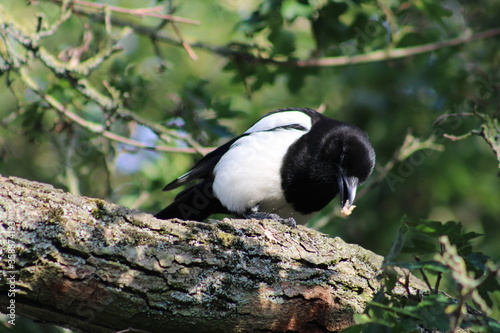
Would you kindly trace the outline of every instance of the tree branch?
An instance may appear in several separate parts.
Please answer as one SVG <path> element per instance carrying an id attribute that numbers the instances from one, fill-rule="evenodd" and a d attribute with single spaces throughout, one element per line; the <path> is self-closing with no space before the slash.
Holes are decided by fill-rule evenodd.
<path id="1" fill-rule="evenodd" d="M 500 35 L 500 28 L 493 29 L 475 34 L 468 31 L 462 36 L 442 41 L 411 47 L 390 49 L 373 51 L 363 54 L 348 56 L 328 57 L 316 59 L 302 60 L 296 60 L 278 61 L 271 59 L 258 59 L 263 62 L 276 64 L 282 66 L 305 67 L 332 67 L 382 61 L 398 59 L 435 51 L 440 49 L 464 44 L 481 39 L 494 37 Z"/>
<path id="2" fill-rule="evenodd" d="M 201 23 L 199 21 L 163 14 L 161 13 L 165 6 L 158 6 L 151 8 L 141 8 L 133 9 L 125 8 L 103 4 L 94 3 L 81 0 L 71 0 L 66 2 L 72 7 L 79 6 L 85 8 L 90 8 L 94 10 L 98 10 L 103 12 L 107 10 L 118 13 L 122 13 L 140 17 L 151 17 L 158 18 L 164 20 L 175 22 L 198 25 Z M 63 4 L 64 6 L 65 0 L 50 0 L 51 2 Z M 34 0 L 30 0 L 31 3 L 35 2 Z"/>
<path id="3" fill-rule="evenodd" d="M 462 36 L 442 41 L 412 47 L 398 48 L 392 48 L 363 53 L 365 54 L 332 57 L 305 59 L 306 60 L 294 59 L 281 60 L 274 58 L 268 58 L 254 55 L 250 53 L 234 49 L 229 46 L 216 46 L 200 42 L 188 44 L 164 33 L 159 32 L 156 28 L 147 26 L 147 25 L 120 18 L 113 17 L 109 19 L 113 25 L 130 27 L 137 33 L 146 35 L 155 40 L 183 47 L 189 52 L 191 48 L 197 48 L 204 49 L 224 57 L 232 57 L 244 62 L 269 64 L 286 67 L 334 67 L 398 59 L 417 55 L 427 53 L 441 49 L 465 44 L 471 42 L 482 39 L 495 37 L 500 35 L 500 27 L 474 34 L 469 30 Z M 104 21 L 105 15 L 78 8 L 73 8 L 74 11 L 80 14 L 89 16 Z"/>
<path id="4" fill-rule="evenodd" d="M 466 117 L 473 116 L 481 119 L 482 123 L 479 129 L 473 129 L 468 132 L 458 136 L 446 133 L 442 136 L 452 141 L 457 141 L 465 139 L 473 135 L 476 135 L 482 137 L 492 150 L 498 162 L 498 167 L 500 170 L 500 122 L 498 114 L 494 114 L 490 115 L 486 113 L 482 113 L 474 109 L 474 111 L 469 113 L 454 113 L 443 115 L 434 122 L 440 124 L 450 117 Z"/>
<path id="5" fill-rule="evenodd" d="M 130 328 L 151 332 L 216 332 L 253 331 L 282 332 L 286 331 L 315 332 L 338 331 L 353 324 L 353 314 L 362 312 L 367 301 L 377 292 L 378 284 L 376 277 L 382 262 L 381 257 L 356 245 L 351 245 L 302 226 L 293 229 L 272 221 L 226 219 L 207 223 L 176 220 L 161 221 L 148 214 L 131 210 L 97 199 L 75 196 L 47 185 L 12 177 L 0 177 L 0 242 L 5 255 L 0 263 L 0 269 L 6 277 L 0 281 L 0 305 L 3 312 L 14 298 L 15 314 L 88 332 L 113 332 Z M 426 285 L 411 276 L 410 290 L 412 294 L 426 289 Z M 401 272 L 400 294 L 406 294 L 405 273 Z M 12 281 L 15 286 L 15 297 L 8 296 Z"/>

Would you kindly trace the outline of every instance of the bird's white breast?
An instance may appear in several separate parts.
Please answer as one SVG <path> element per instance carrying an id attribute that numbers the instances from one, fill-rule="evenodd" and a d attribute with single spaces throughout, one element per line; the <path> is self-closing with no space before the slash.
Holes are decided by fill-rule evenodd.
<path id="1" fill-rule="evenodd" d="M 283 159 L 288 149 L 296 140 L 307 132 L 311 126 L 311 118 L 300 111 L 289 111 L 281 113 L 272 114 L 263 118 L 244 133 L 251 133 L 236 141 L 222 157 L 214 169 L 215 180 L 214 178 L 213 189 L 215 194 L 222 204 L 232 211 L 242 214 L 248 209 L 260 204 L 267 206 L 280 203 L 286 204 L 281 184 L 281 168 Z M 302 130 L 287 128 L 278 128 L 296 123 L 307 130 Z M 278 210 L 282 207 L 274 207 Z"/>

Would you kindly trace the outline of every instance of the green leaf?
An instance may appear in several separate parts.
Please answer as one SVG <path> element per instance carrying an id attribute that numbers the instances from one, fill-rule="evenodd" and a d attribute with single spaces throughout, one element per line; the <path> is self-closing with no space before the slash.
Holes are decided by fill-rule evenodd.
<path id="1" fill-rule="evenodd" d="M 363 325 L 370 324 L 375 324 L 382 325 L 388 327 L 393 327 L 394 323 L 390 321 L 386 320 L 383 319 L 379 317 L 369 316 L 366 314 L 355 314 L 354 317 L 355 322 L 359 324 L 365 324 Z M 365 328 L 364 330 L 363 328 L 363 332 L 366 332 Z"/>
<path id="2" fill-rule="evenodd" d="M 479 294 L 484 300 L 489 307 L 492 307 L 494 304 L 493 297 L 492 293 L 496 292 L 497 294 L 500 290 L 500 286 L 499 279 L 494 275 L 490 275 L 478 288 L 478 292 Z"/>
<path id="3" fill-rule="evenodd" d="M 295 0 L 285 0 L 282 4 L 281 12 L 283 17 L 289 21 L 293 21 L 298 17 L 309 17 L 313 14 L 314 10 L 313 6 L 307 3 L 301 3 Z"/>
<path id="4" fill-rule="evenodd" d="M 348 5 L 344 3 L 338 3 L 333 1 L 328 3 L 319 9 L 314 16 L 311 23 L 315 40 L 316 40 L 317 48 L 320 50 L 326 49 L 330 46 L 344 41 L 354 36 L 354 32 L 352 31 L 343 23 L 338 19 L 342 14 L 348 10 Z"/>
<path id="5" fill-rule="evenodd" d="M 256 34 L 265 31 L 268 27 L 272 30 L 281 30 L 283 23 L 283 18 L 281 14 L 281 8 L 282 2 L 278 0 L 264 0 L 255 11 L 251 13 L 249 17 L 241 21 L 236 27 L 240 31 L 244 32 L 246 34 L 251 37 Z"/>
<path id="6" fill-rule="evenodd" d="M 295 34 L 290 31 L 286 30 L 277 29 L 273 29 L 269 35 L 268 39 L 273 45 L 272 51 L 274 55 L 284 55 L 288 56 L 295 51 Z"/>
<path id="7" fill-rule="evenodd" d="M 305 80 L 308 75 L 313 75 L 318 71 L 315 69 L 298 68 L 292 72 L 288 72 L 287 75 L 288 77 L 287 86 L 290 92 L 294 93 L 298 93 L 305 83 Z"/>
<path id="8" fill-rule="evenodd" d="M 423 269 L 428 270 L 435 273 L 439 272 L 443 273 L 449 271 L 448 267 L 436 261 L 432 260 L 427 260 L 429 261 L 423 261 L 412 263 L 405 262 L 399 263 L 394 263 L 394 265 L 400 267 L 408 269 L 411 271 L 416 271 L 414 270 Z"/>
<path id="9" fill-rule="evenodd" d="M 21 128 L 23 133 L 32 143 L 37 142 L 41 139 L 45 139 L 48 137 L 45 131 L 44 126 L 44 118 L 45 112 L 36 104 L 28 104 L 25 109 L 25 116 L 21 120 Z"/>
<path id="10" fill-rule="evenodd" d="M 375 306 L 390 312 L 395 313 L 402 315 L 403 315 L 417 319 L 422 320 L 423 318 L 417 315 L 410 311 L 406 310 L 402 308 L 393 307 L 391 306 L 376 302 L 369 302 L 370 305 Z"/>
<path id="11" fill-rule="evenodd" d="M 432 239 L 429 237 L 425 237 L 425 235 L 418 235 L 418 237 L 415 236 L 407 242 L 412 243 L 404 247 L 403 252 L 405 253 L 409 253 L 413 255 L 426 255 L 433 254 L 437 252 L 437 243 L 436 239 Z"/>
<path id="12" fill-rule="evenodd" d="M 420 10 L 428 17 L 437 22 L 443 27 L 445 27 L 443 20 L 443 18 L 449 17 L 453 14 L 452 11 L 447 9 L 440 5 L 440 3 L 435 1 L 429 0 L 420 0 L 415 2 L 415 6 Z"/>
<path id="13" fill-rule="evenodd" d="M 444 229 L 443 223 L 436 221 L 424 220 L 420 220 L 419 222 L 415 224 L 415 229 L 425 234 L 432 235 L 441 235 L 442 233 L 443 227 Z"/>
<path id="14" fill-rule="evenodd" d="M 427 329 L 436 329 L 442 331 L 447 331 L 449 327 L 449 317 L 445 314 L 445 310 L 450 304 L 455 304 L 455 300 L 448 297 L 441 293 L 435 294 L 427 294 L 420 302 L 415 305 L 406 307 L 406 310 L 415 314 L 424 319 L 420 324 L 424 324 Z"/>
<path id="15" fill-rule="evenodd" d="M 478 252 L 472 252 L 465 256 L 466 263 L 470 269 L 475 269 L 476 271 L 483 272 L 486 270 L 486 262 L 491 258 L 487 256 L 482 253 Z"/>

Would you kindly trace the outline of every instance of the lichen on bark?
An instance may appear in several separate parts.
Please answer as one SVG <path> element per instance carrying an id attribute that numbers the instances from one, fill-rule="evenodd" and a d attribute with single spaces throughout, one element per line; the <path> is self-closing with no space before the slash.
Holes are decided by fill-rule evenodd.
<path id="1" fill-rule="evenodd" d="M 151 332 L 236 332 L 261 331 L 334 332 L 353 324 L 353 314 L 361 312 L 378 289 L 377 275 L 382 261 L 381 257 L 356 245 L 352 245 L 305 227 L 292 228 L 273 221 L 230 219 L 206 222 L 155 219 L 152 215 L 123 207 L 102 200 L 75 196 L 47 185 L 12 177 L 0 177 L 0 238 L 3 243 L 10 239 L 15 242 L 16 258 L 17 314 L 88 332 L 112 332 L 132 327 Z M 0 306 L 7 305 L 6 282 L 0 282 Z M 413 291 L 424 287 L 417 280 L 413 280 Z M 7 262 L 1 261 L 0 268 L 4 273 L 8 271 Z M 15 232 L 8 232 L 8 226 L 15 226 Z"/>

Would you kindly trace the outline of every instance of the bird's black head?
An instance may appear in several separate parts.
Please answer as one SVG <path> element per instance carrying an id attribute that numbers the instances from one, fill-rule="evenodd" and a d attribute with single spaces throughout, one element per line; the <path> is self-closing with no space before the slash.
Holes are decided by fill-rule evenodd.
<path id="1" fill-rule="evenodd" d="M 343 207 L 350 209 L 353 203 L 358 185 L 365 181 L 373 170 L 375 159 L 374 150 L 365 132 L 355 126 L 329 118 L 312 110 L 302 111 L 311 117 L 312 123 L 310 130 L 291 145 L 284 158 L 281 170 L 282 186 L 287 202 L 292 204 L 295 210 L 303 214 L 309 214 L 318 211 L 325 207 L 338 193 Z"/>
<path id="2" fill-rule="evenodd" d="M 368 138 L 367 134 L 355 126 L 337 121 L 337 126 L 332 134 L 330 147 L 333 151 L 330 156 L 335 160 L 333 162 L 337 170 L 337 181 L 340 199 L 341 203 L 341 207 L 350 208 L 353 204 L 356 193 L 357 187 L 366 180 L 373 170 L 375 162 L 375 153 L 372 145 Z"/>

